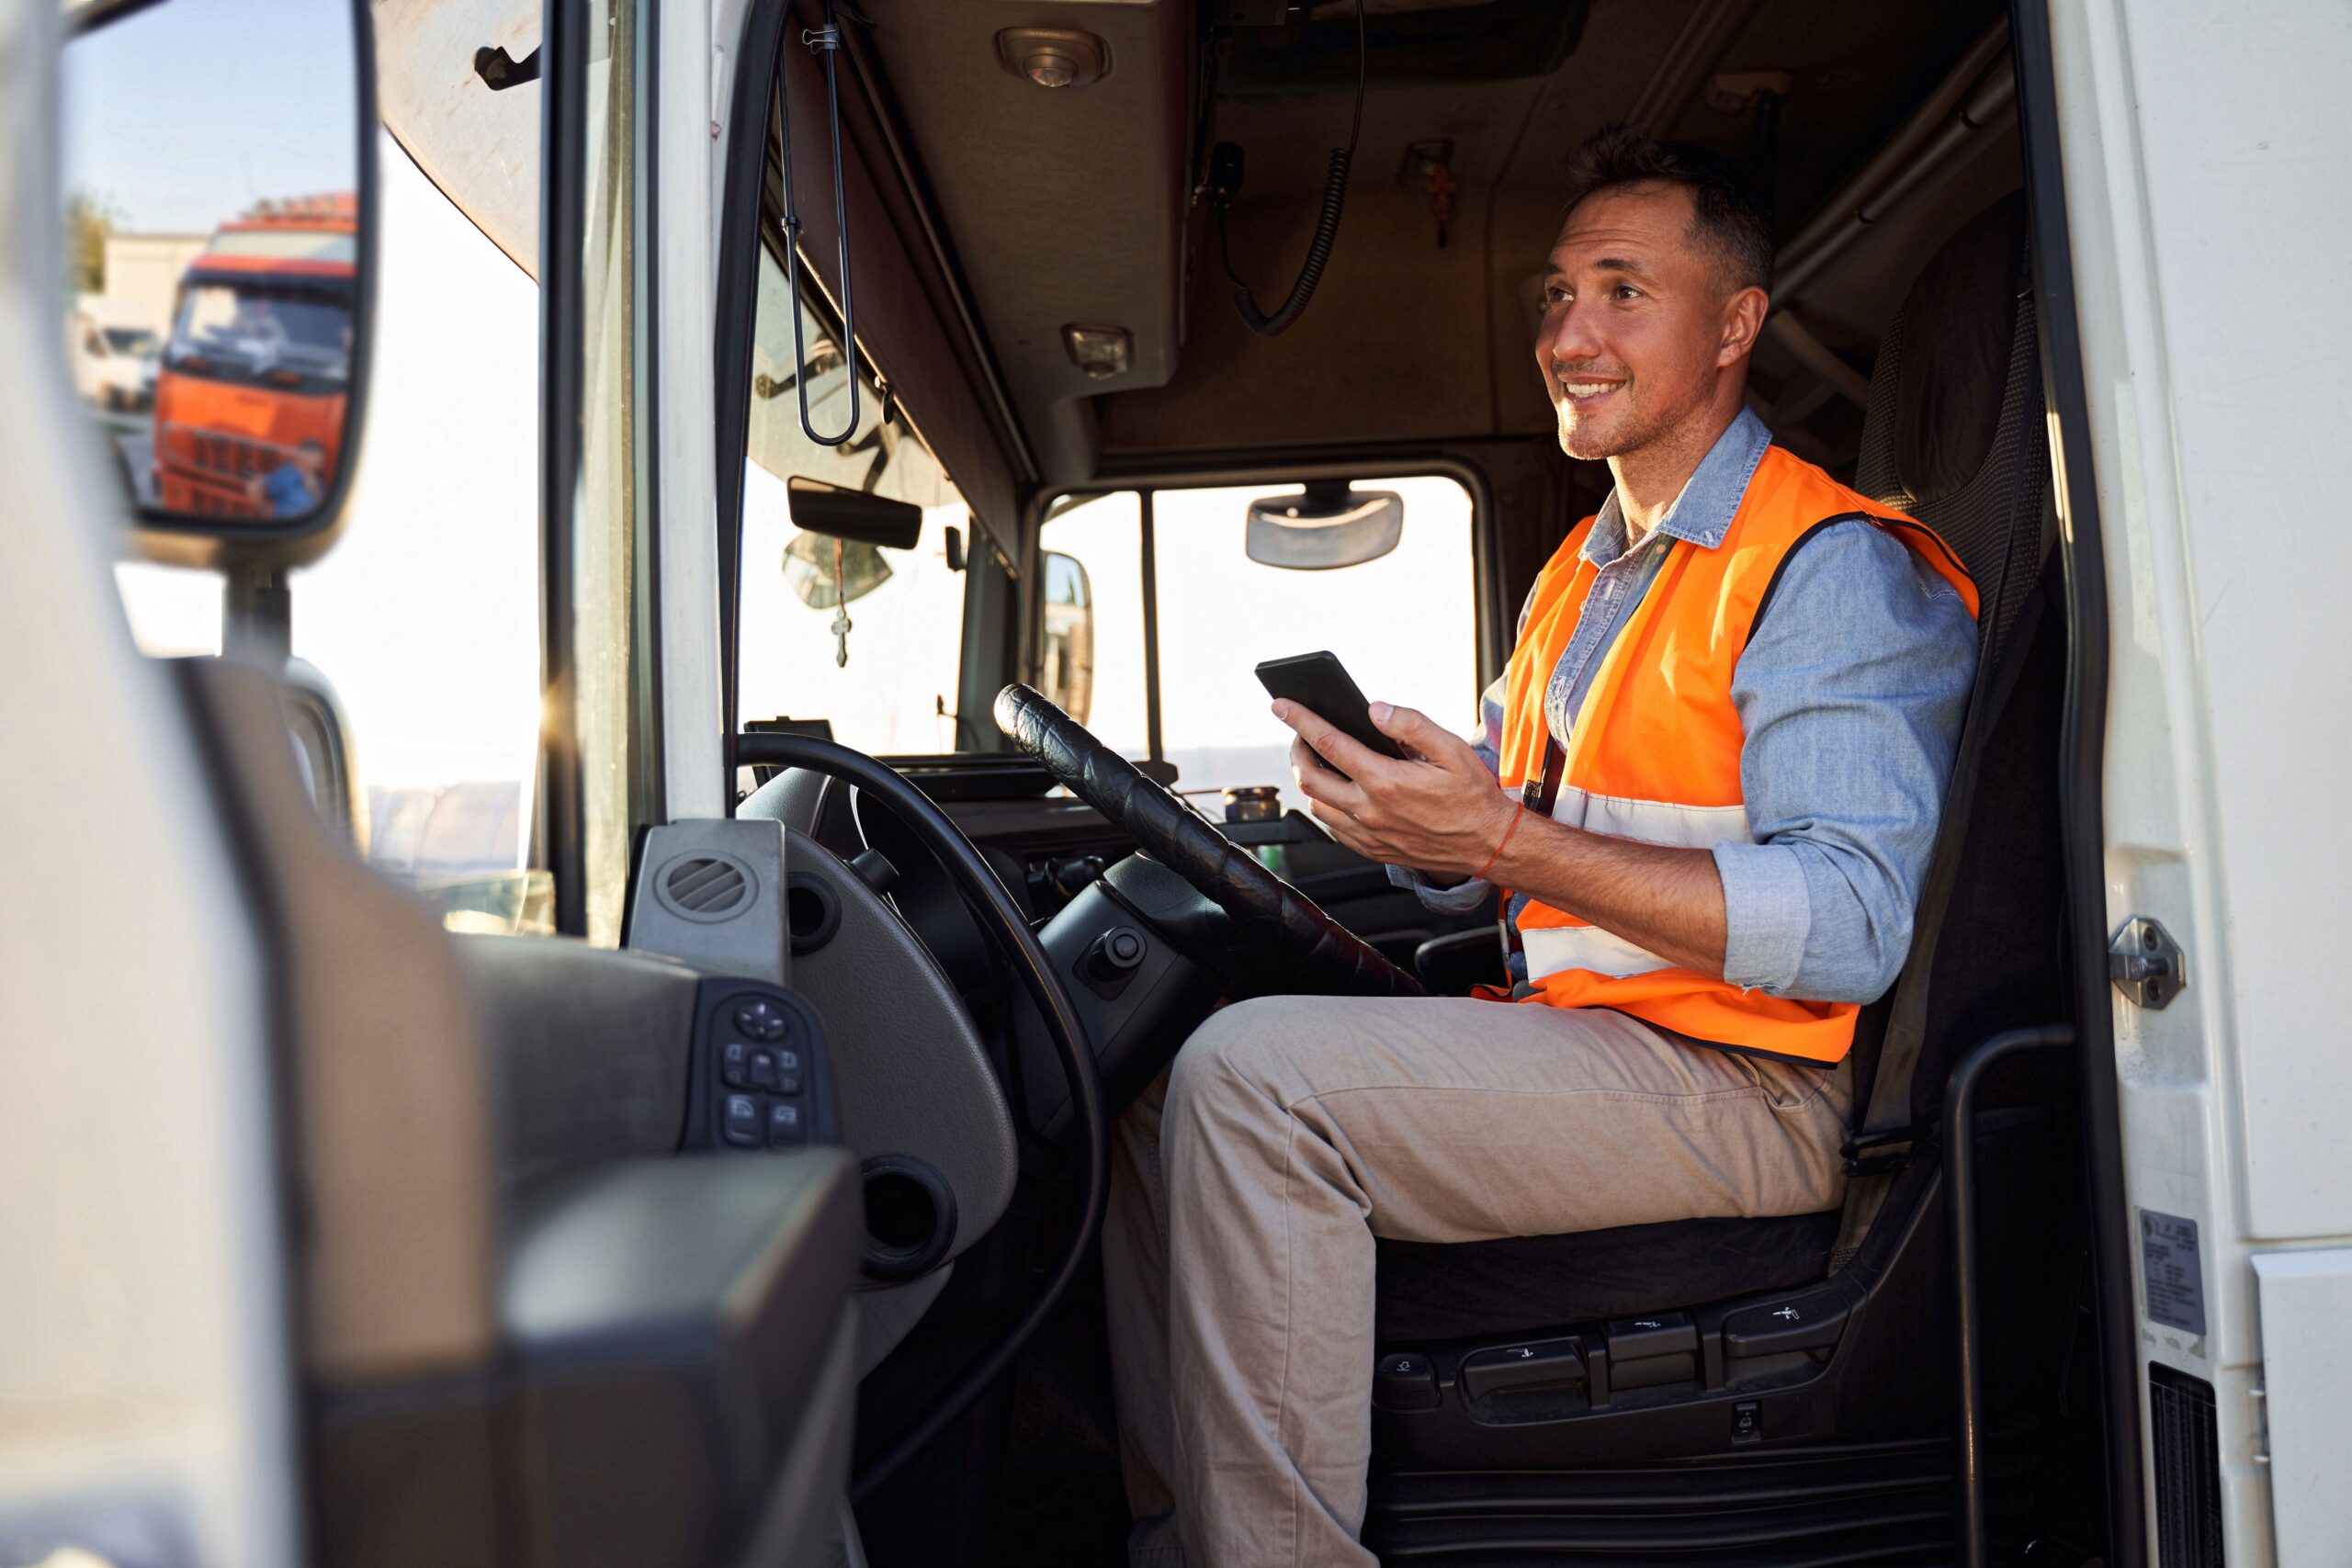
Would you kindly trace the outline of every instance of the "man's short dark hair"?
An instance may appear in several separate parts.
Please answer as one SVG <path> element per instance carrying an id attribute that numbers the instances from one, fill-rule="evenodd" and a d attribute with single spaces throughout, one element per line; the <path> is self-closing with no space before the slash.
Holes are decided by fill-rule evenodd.
<path id="1" fill-rule="evenodd" d="M 1665 184 L 1690 189 L 1695 206 L 1691 239 L 1714 250 L 1734 289 L 1753 286 L 1769 291 L 1772 283 L 1774 247 L 1770 223 L 1734 165 L 1703 149 L 1682 144 L 1662 145 L 1632 126 L 1619 124 L 1601 128 L 1578 145 L 1569 158 L 1567 199 L 1562 220 L 1586 198 L 1607 189 L 1643 184 Z"/>

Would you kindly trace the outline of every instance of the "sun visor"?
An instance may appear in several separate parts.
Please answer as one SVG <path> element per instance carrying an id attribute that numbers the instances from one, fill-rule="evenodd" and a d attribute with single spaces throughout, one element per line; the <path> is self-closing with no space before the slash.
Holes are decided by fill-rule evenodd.
<path id="1" fill-rule="evenodd" d="M 1018 438 L 996 413 L 986 371 L 956 315 L 952 288 L 926 241 L 915 201 L 898 173 L 876 112 L 848 61 L 839 62 L 843 198 L 847 207 L 857 334 L 863 355 L 889 384 L 901 412 L 1008 560 L 1017 560 Z M 803 269 L 838 310 L 842 299 L 823 67 L 788 23 L 781 53 L 803 238 Z M 784 202 L 772 146 L 763 195 L 763 233 L 778 233 Z M 753 397 L 753 425 L 764 419 L 797 419 L 791 393 L 767 400 Z M 761 290 L 782 287 L 768 276 L 770 258 L 763 256 Z M 813 477 L 856 484 L 856 478 L 828 473 Z M 820 429 L 842 417 L 819 412 Z"/>

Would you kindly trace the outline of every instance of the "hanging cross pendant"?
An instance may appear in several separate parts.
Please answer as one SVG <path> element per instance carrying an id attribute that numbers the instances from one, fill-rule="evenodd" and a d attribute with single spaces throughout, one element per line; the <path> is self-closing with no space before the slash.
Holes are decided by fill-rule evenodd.
<path id="1" fill-rule="evenodd" d="M 836 639 L 836 668 L 845 668 L 848 658 L 848 636 L 854 624 L 847 613 L 843 567 L 843 543 L 836 538 L 834 552 L 834 570 L 836 598 L 836 614 L 830 626 Z"/>

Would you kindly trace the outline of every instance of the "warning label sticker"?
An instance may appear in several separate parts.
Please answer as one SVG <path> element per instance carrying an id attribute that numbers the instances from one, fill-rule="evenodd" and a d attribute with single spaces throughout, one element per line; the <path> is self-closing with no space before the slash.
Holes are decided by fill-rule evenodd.
<path id="1" fill-rule="evenodd" d="M 2194 1221 L 2143 1209 L 2139 1212 L 2147 1317 L 2154 1322 L 2199 1337 L 2207 1333 L 2197 1225 Z"/>

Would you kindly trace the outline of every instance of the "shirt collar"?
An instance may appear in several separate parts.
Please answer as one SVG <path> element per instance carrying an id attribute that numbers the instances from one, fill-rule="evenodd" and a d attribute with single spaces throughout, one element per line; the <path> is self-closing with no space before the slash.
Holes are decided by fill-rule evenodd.
<path id="1" fill-rule="evenodd" d="M 1756 469 L 1771 440 L 1770 432 L 1751 410 L 1744 408 L 1708 451 L 1656 532 L 1711 549 L 1721 546 Z M 1614 489 L 1601 508 L 1580 554 L 1597 565 L 1607 565 L 1625 552 L 1626 529 Z"/>

